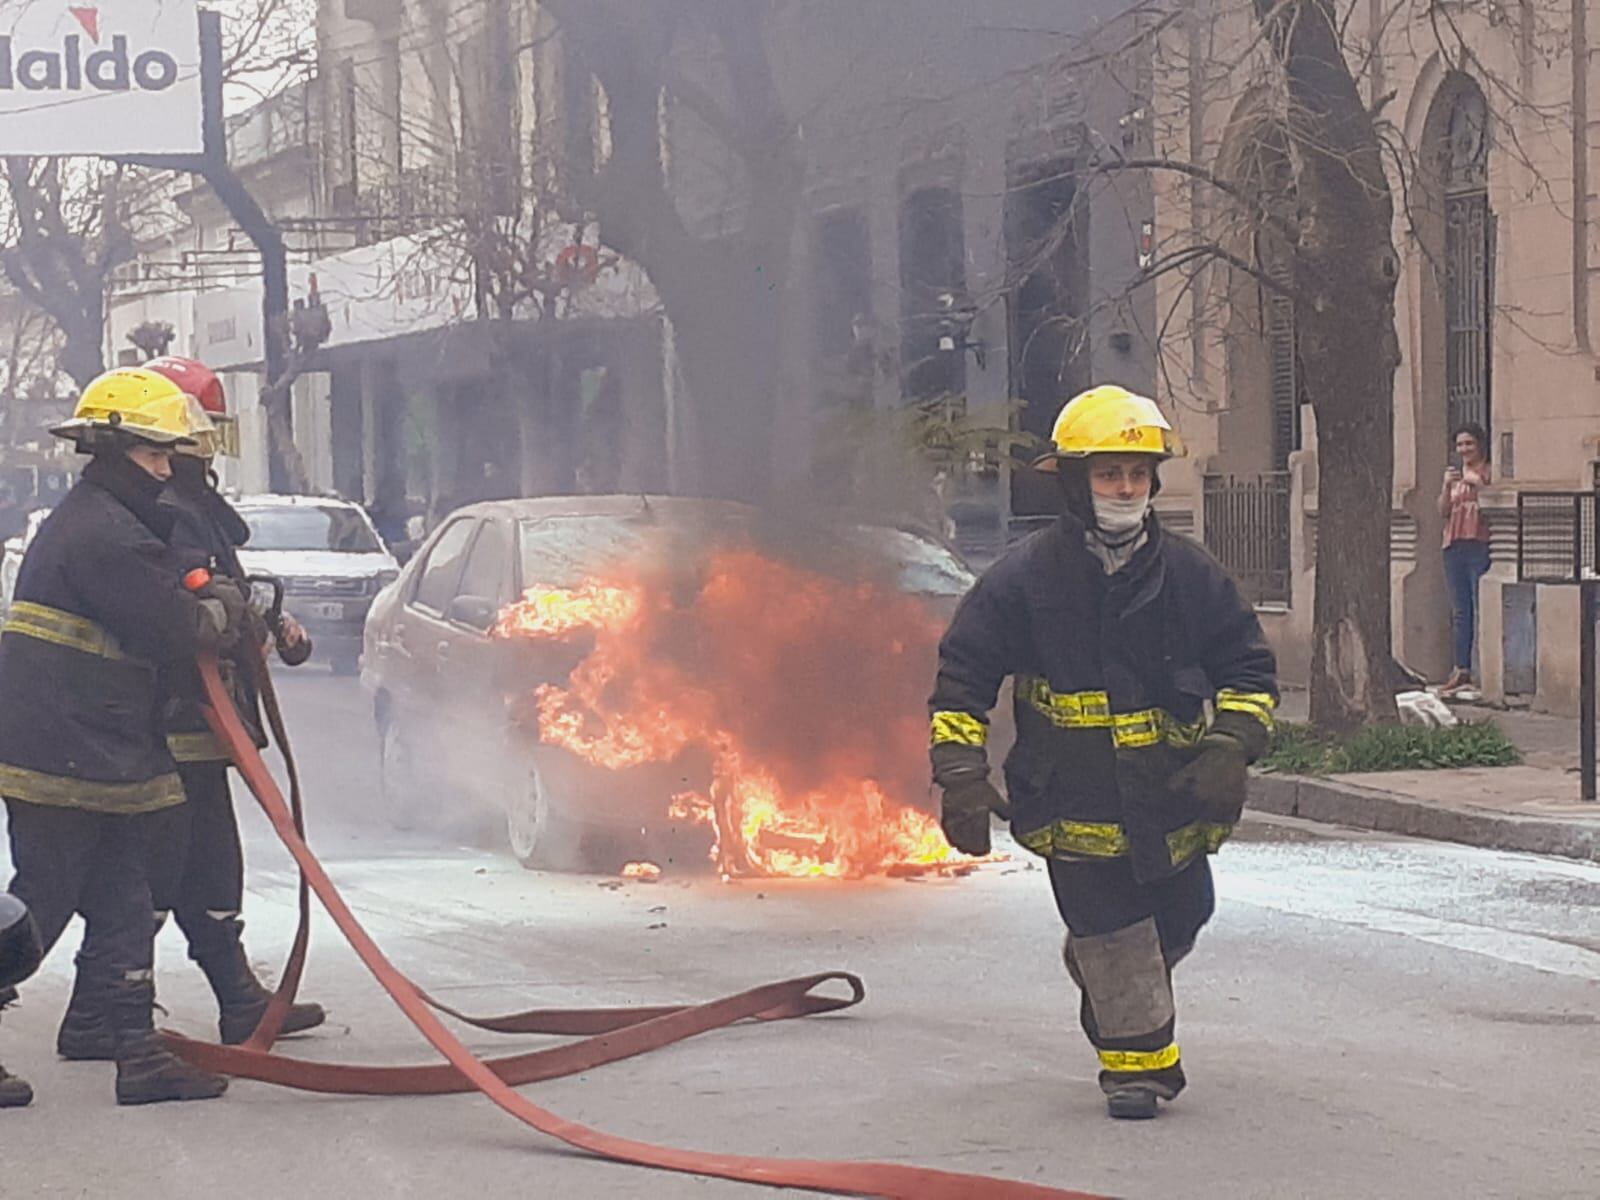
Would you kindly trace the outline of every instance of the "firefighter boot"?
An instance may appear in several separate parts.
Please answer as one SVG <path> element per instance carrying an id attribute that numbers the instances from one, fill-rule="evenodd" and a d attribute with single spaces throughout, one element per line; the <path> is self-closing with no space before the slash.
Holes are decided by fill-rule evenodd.
<path id="1" fill-rule="evenodd" d="M 0 1065 L 0 1109 L 25 1107 L 30 1104 L 33 1098 L 32 1087 L 24 1080 L 7 1072 L 3 1065 Z"/>
<path id="2" fill-rule="evenodd" d="M 109 982 L 81 952 L 75 960 L 76 972 L 68 1007 L 58 1030 L 56 1045 L 58 1056 L 69 1061 L 114 1061 L 116 1057 L 116 1039 L 107 1008 Z"/>
<path id="3" fill-rule="evenodd" d="M 1064 965 L 1081 990 L 1080 1021 L 1102 1061 L 1098 1082 L 1107 1099 L 1109 1116 L 1118 1119 L 1144 1120 L 1156 1117 L 1159 1101 L 1172 1101 L 1186 1084 L 1177 1046 L 1171 1039 L 1175 1020 L 1170 974 L 1155 921 L 1149 918 L 1110 933 L 1089 936 L 1069 935 L 1063 947 Z"/>
<path id="4" fill-rule="evenodd" d="M 253 1034 L 265 1013 L 273 994 L 257 979 L 248 962 L 241 942 L 235 939 L 226 951 L 198 960 L 218 1001 L 220 1013 L 219 1030 L 222 1044 L 233 1045 L 243 1043 Z M 289 1008 L 281 1032 L 286 1035 L 302 1032 L 322 1025 L 327 1016 L 321 1006 L 314 1003 L 295 1003 Z"/>
<path id="5" fill-rule="evenodd" d="M 0 1109 L 24 1107 L 31 1103 L 33 1091 L 26 1081 L 7 1072 L 3 1065 L 0 1065 Z M 0 989 L 0 1009 L 15 999 L 16 993 L 13 988 Z"/>
<path id="6" fill-rule="evenodd" d="M 154 989 L 149 981 L 123 980 L 112 985 L 109 1006 L 111 1020 L 116 1033 L 116 1097 L 118 1105 L 134 1105 L 172 1101 L 202 1100 L 220 1097 L 227 1089 L 228 1079 L 192 1067 L 164 1048 L 153 1028 L 152 1016 Z"/>
<path id="7" fill-rule="evenodd" d="M 1106 1071 L 1101 1073 L 1100 1082 L 1107 1099 L 1108 1115 L 1115 1119 L 1132 1120 L 1147 1120 L 1157 1117 L 1158 1101 L 1172 1101 L 1184 1087 L 1186 1083 L 1181 1064 L 1175 1064 L 1171 1067 L 1130 1077 L 1116 1072 Z"/>

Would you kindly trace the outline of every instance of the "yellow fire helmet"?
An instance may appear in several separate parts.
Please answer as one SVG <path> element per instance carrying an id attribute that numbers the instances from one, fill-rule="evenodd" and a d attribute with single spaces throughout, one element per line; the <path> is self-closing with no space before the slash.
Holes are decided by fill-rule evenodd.
<path id="1" fill-rule="evenodd" d="M 202 436 L 215 434 L 215 428 L 197 400 L 168 378 L 142 368 L 115 368 L 93 379 L 81 394 L 72 417 L 51 429 L 54 435 L 79 443 L 81 449 L 97 433 L 115 432 L 158 445 L 175 446 L 194 443 Z"/>
<path id="2" fill-rule="evenodd" d="M 1181 454 L 1182 448 L 1168 421 L 1152 399 L 1132 393 L 1118 385 L 1101 385 L 1080 394 L 1064 405 L 1054 424 L 1051 437 L 1055 450 L 1035 462 L 1034 466 L 1041 471 L 1054 473 L 1061 458 L 1081 458 L 1100 453 L 1141 453 L 1166 458 Z"/>

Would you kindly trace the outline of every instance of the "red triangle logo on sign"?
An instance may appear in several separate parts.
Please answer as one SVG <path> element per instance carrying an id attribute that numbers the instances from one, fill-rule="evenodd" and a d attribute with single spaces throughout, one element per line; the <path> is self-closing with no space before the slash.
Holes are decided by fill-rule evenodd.
<path id="1" fill-rule="evenodd" d="M 78 21 L 94 42 L 98 43 L 100 39 L 98 15 L 99 11 L 97 7 L 85 7 L 71 6 L 68 10 Z"/>

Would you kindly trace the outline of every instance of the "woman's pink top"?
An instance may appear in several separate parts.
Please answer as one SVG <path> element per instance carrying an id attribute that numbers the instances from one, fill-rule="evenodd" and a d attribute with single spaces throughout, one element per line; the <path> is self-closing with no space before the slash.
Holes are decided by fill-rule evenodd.
<path id="1" fill-rule="evenodd" d="M 1490 541 L 1490 530 L 1479 504 L 1479 489 L 1490 482 L 1490 474 L 1487 465 L 1481 464 L 1476 467 L 1464 469 L 1463 479 L 1450 485 L 1449 490 L 1450 507 L 1444 530 L 1443 544 L 1446 548 L 1458 541 Z"/>

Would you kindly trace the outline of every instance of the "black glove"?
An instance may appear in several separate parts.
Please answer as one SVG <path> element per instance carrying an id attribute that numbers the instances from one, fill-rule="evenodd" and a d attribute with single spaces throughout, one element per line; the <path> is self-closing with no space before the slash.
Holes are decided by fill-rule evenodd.
<path id="1" fill-rule="evenodd" d="M 1003 818 L 1009 818 L 1009 809 L 1004 799 L 987 778 L 979 778 L 949 785 L 943 789 L 941 808 L 941 827 L 947 839 L 956 850 L 972 856 L 988 855 L 991 849 L 990 812 L 996 813 Z"/>
<path id="2" fill-rule="evenodd" d="M 1202 740 L 1197 756 L 1169 779 L 1169 789 L 1173 795 L 1187 797 L 1199 802 L 1204 820 L 1217 824 L 1232 825 L 1239 821 L 1246 798 L 1248 757 L 1245 746 L 1237 739 L 1227 734 L 1212 732 Z"/>

